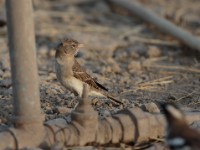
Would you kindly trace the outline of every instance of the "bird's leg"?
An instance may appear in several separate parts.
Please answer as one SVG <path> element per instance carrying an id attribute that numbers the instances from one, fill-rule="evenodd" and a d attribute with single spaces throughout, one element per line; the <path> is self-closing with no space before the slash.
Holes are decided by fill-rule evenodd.
<path id="1" fill-rule="evenodd" d="M 97 97 L 93 97 L 95 98 L 92 98 L 91 102 L 93 103 L 91 104 L 97 106 L 98 104 L 98 106 L 102 104 L 100 100 L 99 102 L 99 99 Z"/>
<path id="2" fill-rule="evenodd" d="M 78 94 L 76 91 L 71 91 L 74 96 L 72 98 L 69 104 L 70 104 L 70 108 L 71 106 L 74 110 L 76 108 L 79 103 L 78 98 L 79 95 Z"/>

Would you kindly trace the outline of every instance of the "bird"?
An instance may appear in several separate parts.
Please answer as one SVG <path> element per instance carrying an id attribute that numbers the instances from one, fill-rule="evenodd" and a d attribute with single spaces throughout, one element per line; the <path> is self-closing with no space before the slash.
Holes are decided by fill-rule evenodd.
<path id="1" fill-rule="evenodd" d="M 161 106 L 164 112 L 167 122 L 166 138 L 166 142 L 172 150 L 200 150 L 200 132 L 197 131 L 197 130 L 190 128 L 186 121 L 184 116 L 182 112 L 178 107 L 173 104 L 161 104 Z"/>
<path id="2" fill-rule="evenodd" d="M 86 71 L 79 63 L 76 59 L 75 57 L 77 54 L 80 48 L 82 48 L 84 45 L 76 40 L 72 39 L 66 39 L 62 41 L 61 41 L 56 48 L 55 59 L 55 65 L 56 75 L 58 80 L 61 84 L 63 86 L 70 91 L 76 96 L 82 96 L 83 87 L 84 83 L 88 85 L 90 90 L 89 91 L 88 95 L 91 96 L 105 97 L 113 101 L 114 103 L 119 104 L 123 104 L 123 102 L 117 99 L 111 95 L 108 91 L 108 89 L 101 84 L 95 79 L 90 76 Z"/>

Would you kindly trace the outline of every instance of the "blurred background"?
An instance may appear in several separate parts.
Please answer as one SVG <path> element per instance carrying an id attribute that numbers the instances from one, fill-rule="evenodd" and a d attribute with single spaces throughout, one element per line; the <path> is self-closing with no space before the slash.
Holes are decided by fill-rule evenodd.
<path id="1" fill-rule="evenodd" d="M 86 68 L 89 73 L 112 92 L 118 95 L 120 99 L 125 99 L 130 103 L 128 107 L 138 106 L 150 112 L 160 112 L 156 105 L 160 102 L 171 102 L 179 105 L 186 110 L 200 109 L 200 72 L 199 53 L 193 51 L 185 46 L 183 46 L 175 39 L 165 33 L 160 32 L 156 27 L 143 21 L 125 9 L 103 0 L 33 0 L 34 11 L 35 15 L 35 25 L 37 62 L 39 70 L 40 92 L 42 110 L 46 115 L 46 120 L 62 117 L 67 120 L 70 119 L 67 115 L 71 112 L 77 102 L 73 94 L 63 88 L 58 82 L 55 75 L 54 61 L 55 47 L 62 39 L 68 38 L 72 38 L 77 40 L 85 45 L 80 51 L 77 57 L 78 61 Z M 199 37 L 200 33 L 200 2 L 197 0 L 138 0 L 142 5 L 150 9 L 157 14 Z M 0 125 L 10 125 L 8 119 L 12 114 L 12 90 L 7 35 L 4 1 L 2 0 L 0 2 L 0 107 Z M 92 103 L 94 107 L 99 113 L 103 117 L 116 112 L 122 109 L 122 107 L 113 106 L 109 100 L 92 99 Z"/>

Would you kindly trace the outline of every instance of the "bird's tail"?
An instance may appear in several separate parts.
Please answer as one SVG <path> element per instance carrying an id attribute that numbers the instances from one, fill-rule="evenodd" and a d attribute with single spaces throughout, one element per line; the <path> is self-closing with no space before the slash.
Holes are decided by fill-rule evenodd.
<path id="1" fill-rule="evenodd" d="M 120 104 L 125 104 L 123 102 L 113 96 L 112 96 L 108 94 L 106 94 L 106 97 L 110 99 L 114 102 Z"/>
<path id="2" fill-rule="evenodd" d="M 113 96 L 107 92 L 103 91 L 93 91 L 89 94 L 102 97 L 106 97 L 113 101 L 114 103 L 121 104 L 125 104 L 123 102 Z"/>

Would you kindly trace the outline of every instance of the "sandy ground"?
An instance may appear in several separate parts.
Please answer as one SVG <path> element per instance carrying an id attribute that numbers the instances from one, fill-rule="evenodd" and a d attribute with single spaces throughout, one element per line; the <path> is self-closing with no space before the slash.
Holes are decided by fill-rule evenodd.
<path id="1" fill-rule="evenodd" d="M 192 110 L 200 108 L 200 66 L 198 54 L 184 46 L 180 46 L 176 40 L 169 36 L 159 31 L 154 27 L 133 16 L 124 15 L 123 11 L 119 10 L 115 13 L 110 9 L 109 5 L 102 1 L 92 1 L 79 3 L 62 0 L 44 0 L 42 1 L 35 1 L 35 27 L 36 37 L 40 87 L 41 109 L 45 116 L 46 120 L 52 119 L 60 117 L 67 119 L 67 115 L 71 112 L 77 102 L 76 97 L 71 93 L 63 88 L 58 82 L 55 75 L 54 60 L 55 47 L 61 39 L 68 38 L 73 38 L 79 41 L 86 46 L 80 50 L 77 60 L 86 68 L 89 73 L 110 90 L 110 92 L 115 94 L 121 99 L 127 100 L 130 104 L 129 107 L 140 106 L 151 102 L 158 104 L 161 102 L 171 102 L 177 104 L 184 110 Z M 144 5 L 178 25 L 198 36 L 200 35 L 200 22 L 199 11 L 200 3 L 196 0 L 186 1 L 176 0 L 178 1 L 140 0 Z M 9 56 L 7 44 L 7 34 L 6 27 L 2 27 L 0 31 L 0 125 L 10 125 L 9 118 L 11 117 L 13 109 L 12 102 L 12 88 L 10 70 Z M 120 106 L 115 106 L 107 99 L 93 99 L 92 104 L 101 116 L 114 113 L 124 108 Z"/>

